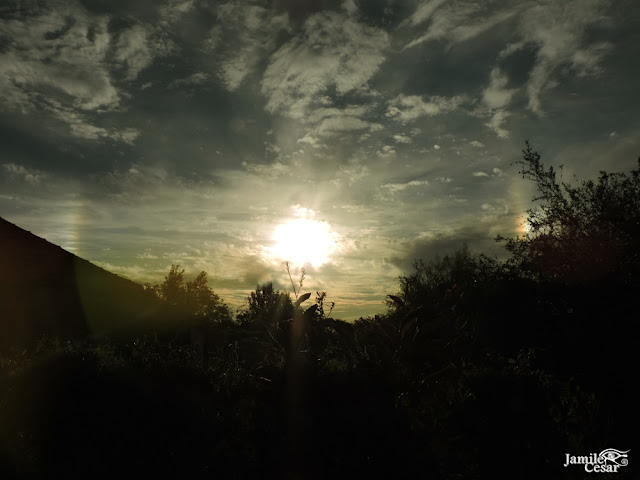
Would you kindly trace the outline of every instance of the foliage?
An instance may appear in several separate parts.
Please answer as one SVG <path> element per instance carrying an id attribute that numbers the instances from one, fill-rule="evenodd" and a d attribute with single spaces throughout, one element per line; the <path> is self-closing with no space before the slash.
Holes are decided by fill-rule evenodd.
<path id="1" fill-rule="evenodd" d="M 180 308 L 196 318 L 202 324 L 231 321 L 231 311 L 224 302 L 208 285 L 207 273 L 203 271 L 198 274 L 195 279 L 185 282 L 184 275 L 184 269 L 180 270 L 179 265 L 172 265 L 162 284 L 146 287 L 159 297 L 172 305 Z"/>
<path id="2" fill-rule="evenodd" d="M 531 230 L 524 237 L 507 239 L 506 247 L 513 255 L 519 266 L 545 278 L 571 283 L 581 283 L 608 276 L 619 272 L 638 268 L 640 247 L 640 164 L 630 175 L 601 171 L 596 181 L 583 179 L 577 186 L 557 180 L 557 173 L 553 167 L 545 167 L 541 161 L 540 156 L 527 141 L 523 154 L 523 159 L 517 162 L 523 178 L 533 181 L 539 194 L 532 200 L 542 203 L 528 210 L 527 222 Z"/>
<path id="3" fill-rule="evenodd" d="M 325 319 L 330 318 L 332 312 L 335 306 L 335 302 L 331 302 L 329 305 L 329 311 L 325 313 L 326 292 L 316 292 L 316 303 L 317 307 L 316 312 L 316 318 L 320 320 L 324 320 Z"/>
<path id="4" fill-rule="evenodd" d="M 255 323 L 263 325 L 272 325 L 293 317 L 294 311 L 294 306 L 289 294 L 274 289 L 272 282 L 268 282 L 257 286 L 255 291 L 251 292 L 247 299 L 246 306 L 237 314 L 237 320 L 241 323 Z"/>

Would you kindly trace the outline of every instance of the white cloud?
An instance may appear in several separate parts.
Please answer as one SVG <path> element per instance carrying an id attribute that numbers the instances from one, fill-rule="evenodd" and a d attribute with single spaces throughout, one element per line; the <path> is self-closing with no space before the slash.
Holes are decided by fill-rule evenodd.
<path id="1" fill-rule="evenodd" d="M 397 142 L 395 143 L 401 143 L 408 144 L 412 142 L 412 138 L 406 135 L 400 134 L 395 134 L 397 135 L 393 135 L 393 139 Z"/>
<path id="2" fill-rule="evenodd" d="M 508 78 L 497 66 L 491 71 L 490 78 L 490 83 L 483 93 L 483 101 L 486 106 L 492 109 L 497 109 L 505 107 L 509 104 L 513 95 L 517 92 L 517 89 L 509 89 L 505 88 L 508 83 Z"/>
<path id="3" fill-rule="evenodd" d="M 136 258 L 141 259 L 147 259 L 151 260 L 160 258 L 158 256 L 153 254 L 149 252 L 144 252 L 144 253 L 136 255 Z"/>
<path id="4" fill-rule="evenodd" d="M 291 118 L 303 120 L 312 107 L 322 98 L 330 87 L 334 87 L 337 94 L 341 96 L 353 91 L 366 92 L 368 87 L 367 83 L 385 59 L 384 52 L 389 44 L 389 36 L 382 30 L 361 24 L 344 15 L 333 12 L 322 12 L 310 16 L 303 25 L 302 31 L 273 54 L 262 80 L 262 92 L 267 98 L 266 110 L 272 113 L 281 113 Z"/>
<path id="5" fill-rule="evenodd" d="M 596 24 L 605 24 L 609 21 L 603 9 L 610 4 L 605 0 L 569 0 L 561 2 L 548 1 L 531 4 L 522 15 L 518 31 L 522 34 L 522 41 L 507 46 L 502 53 L 502 57 L 507 56 L 527 44 L 535 44 L 538 48 L 535 64 L 530 74 L 527 84 L 527 91 L 529 98 L 529 107 L 534 113 L 543 114 L 541 98 L 544 91 L 554 86 L 553 75 L 560 65 L 570 65 L 580 77 L 600 73 L 599 65 L 604 55 L 610 51 L 611 45 L 605 42 L 593 45 L 585 45 L 587 30 Z"/>
<path id="6" fill-rule="evenodd" d="M 108 20 L 107 16 L 89 16 L 83 9 L 67 7 L 48 11 L 42 15 L 24 21 L 7 19 L 0 19 L 0 27 L 12 41 L 0 55 L 0 101 L 10 107 L 26 111 L 32 110 L 45 90 L 50 89 L 68 95 L 73 106 L 85 110 L 114 107 L 119 103 L 120 97 L 105 67 L 105 58 L 109 48 L 110 37 L 107 26 Z M 87 24 L 93 33 L 89 40 Z"/>
<path id="7" fill-rule="evenodd" d="M 177 79 L 170 83 L 169 88 L 180 88 L 194 86 L 200 86 L 205 84 L 209 82 L 211 77 L 210 75 L 204 72 L 197 72 L 185 78 Z"/>
<path id="8" fill-rule="evenodd" d="M 250 5 L 242 1 L 232 1 L 220 5 L 216 10 L 218 21 L 217 25 L 210 31 L 203 47 L 205 51 L 216 54 L 219 65 L 218 75 L 229 91 L 234 91 L 238 89 L 249 75 L 253 72 L 266 55 L 270 54 L 276 46 L 277 35 L 281 32 L 289 29 L 289 22 L 286 14 L 278 14 L 274 9 L 270 9 L 257 5 Z"/>
<path id="9" fill-rule="evenodd" d="M 69 131 L 73 136 L 90 140 L 109 139 L 117 141 L 121 141 L 128 144 L 133 144 L 139 135 L 139 131 L 135 129 L 126 127 L 121 129 L 113 128 L 107 129 L 94 125 L 87 120 L 85 114 L 75 111 L 71 108 L 66 107 L 58 102 L 50 101 L 41 105 L 44 110 L 50 112 L 52 116 L 63 122 L 69 126 Z"/>
<path id="10" fill-rule="evenodd" d="M 4 108 L 24 113 L 46 113 L 67 124 L 71 135 L 87 139 L 107 138 L 132 144 L 139 133 L 130 128 L 104 128 L 94 124 L 95 118 L 88 119 L 89 114 L 98 114 L 120 108 L 123 95 L 114 85 L 110 68 L 119 71 L 124 68 L 129 79 L 133 78 L 150 63 L 150 58 L 146 46 L 146 35 L 143 27 L 134 27 L 123 32 L 115 41 L 109 30 L 109 16 L 89 13 L 77 2 L 56 2 L 52 9 L 43 9 L 39 16 L 36 10 L 29 18 L 15 19 L 0 19 L 0 30 L 5 32 L 12 40 L 0 54 L 0 104 Z M 111 52 L 116 63 L 110 61 Z"/>
<path id="11" fill-rule="evenodd" d="M 364 115 L 369 112 L 369 107 L 363 106 L 347 106 L 343 108 L 325 107 L 315 108 L 307 113 L 304 119 L 310 123 L 317 123 L 328 118 L 351 117 L 359 117 Z M 330 103 L 332 100 L 321 98 L 320 101 L 324 103 Z"/>
<path id="12" fill-rule="evenodd" d="M 489 122 L 484 124 L 494 131 L 499 138 L 504 139 L 508 138 L 510 136 L 510 132 L 502 127 L 506 119 L 510 114 L 510 113 L 504 110 L 497 110 L 492 116 Z"/>
<path id="13" fill-rule="evenodd" d="M 378 156 L 385 158 L 386 157 L 396 156 L 396 151 L 393 146 L 386 145 L 376 152 Z"/>
<path id="14" fill-rule="evenodd" d="M 530 109 L 537 114 L 543 114 L 541 97 L 545 91 L 553 87 L 555 72 L 562 66 L 570 66 L 579 77 L 602 74 L 602 60 L 613 48 L 612 44 L 605 42 L 590 43 L 587 36 L 589 29 L 595 26 L 612 25 L 605 11 L 612 3 L 608 0 L 542 0 L 534 2 L 518 2 L 514 1 L 485 3 L 472 0 L 462 0 L 451 2 L 433 0 L 422 3 L 408 20 L 413 26 L 427 24 L 427 29 L 404 47 L 408 48 L 433 40 L 444 41 L 449 46 L 472 39 L 506 21 L 512 20 L 514 24 L 512 29 L 517 39 L 506 45 L 498 57 L 502 60 L 522 48 L 535 45 L 537 49 L 535 64 L 530 73 L 526 86 Z M 498 70 L 493 70 L 491 86 L 485 91 L 484 103 L 491 108 L 505 108 L 514 92 L 506 88 L 503 74 Z"/>
<path id="15" fill-rule="evenodd" d="M 149 34 L 146 28 L 141 25 L 134 25 L 134 26 L 120 33 L 117 42 L 114 57 L 126 70 L 126 79 L 131 80 L 135 79 L 141 71 L 148 67 L 152 63 L 153 57 L 152 53 L 148 45 L 148 38 Z"/>
<path id="16" fill-rule="evenodd" d="M 464 97 L 460 96 L 449 97 L 433 96 L 426 101 L 420 96 L 401 94 L 389 101 L 386 116 L 400 121 L 404 123 L 414 120 L 423 116 L 433 116 L 455 110 L 465 101 Z"/>
<path id="17" fill-rule="evenodd" d="M 423 23 L 431 18 L 434 13 L 440 6 L 444 4 L 448 0 L 427 0 L 422 3 L 410 17 L 410 21 L 412 25 L 417 25 Z"/>
<path id="18" fill-rule="evenodd" d="M 509 204 L 505 201 L 498 200 L 494 203 L 482 203 L 481 208 L 486 214 L 481 216 L 481 219 L 484 221 L 490 220 L 492 217 L 508 215 L 510 211 Z"/>
<path id="19" fill-rule="evenodd" d="M 416 187 L 429 185 L 429 182 L 427 180 L 419 181 L 416 180 L 405 183 L 385 184 L 381 187 L 389 191 L 389 193 L 393 194 L 400 191 L 403 191 L 411 187 Z"/>
<path id="20" fill-rule="evenodd" d="M 315 148 L 319 147 L 317 138 L 316 138 L 309 134 L 306 134 L 305 136 L 299 139 L 298 139 L 296 143 L 305 143 L 311 146 Z"/>
<path id="21" fill-rule="evenodd" d="M 471 141 L 470 144 L 471 145 L 478 148 L 486 146 L 483 143 L 476 140 L 473 141 Z"/>
<path id="22" fill-rule="evenodd" d="M 383 128 L 381 124 L 371 123 L 367 122 L 355 117 L 343 116 L 338 116 L 325 119 L 318 125 L 315 131 L 319 134 L 330 134 L 338 132 L 360 130 L 367 129 L 371 131 L 377 131 Z"/>
<path id="23" fill-rule="evenodd" d="M 513 17 L 519 11 L 519 6 L 510 9 L 506 8 L 502 11 L 485 13 L 489 11 L 483 4 L 473 1 L 463 1 L 451 2 L 444 5 L 442 1 L 437 0 L 423 5 L 412 15 L 411 21 L 414 25 L 423 22 L 427 19 L 431 20 L 426 32 L 406 45 L 404 49 L 412 47 L 431 40 L 445 39 L 451 44 L 463 42 L 474 38 L 497 25 Z"/>
<path id="24" fill-rule="evenodd" d="M 478 177 L 486 177 L 490 176 L 485 172 L 479 171 L 473 173 L 473 176 Z"/>
<path id="25" fill-rule="evenodd" d="M 438 144 L 434 144 L 433 147 L 435 150 L 439 150 L 441 148 Z"/>
<path id="26" fill-rule="evenodd" d="M 584 77 L 592 75 L 597 75 L 603 72 L 601 65 L 601 63 L 605 56 L 613 50 L 613 44 L 606 42 L 602 42 L 597 44 L 589 46 L 575 52 L 571 58 L 571 64 L 579 76 Z"/>

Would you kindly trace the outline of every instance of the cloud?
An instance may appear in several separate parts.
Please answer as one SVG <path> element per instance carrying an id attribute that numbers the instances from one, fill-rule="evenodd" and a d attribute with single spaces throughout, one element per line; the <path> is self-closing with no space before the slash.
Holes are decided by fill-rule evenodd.
<path id="1" fill-rule="evenodd" d="M 206 84 L 210 81 L 211 77 L 208 73 L 202 72 L 197 72 L 187 77 L 178 79 L 172 81 L 169 85 L 169 89 L 182 89 L 186 87 L 196 87 L 201 86 Z"/>
<path id="2" fill-rule="evenodd" d="M 124 71 L 127 79 L 131 80 L 151 63 L 151 55 L 146 45 L 147 39 L 146 29 L 139 25 L 122 31 L 115 36 L 109 31 L 109 16 L 89 13 L 78 2 L 55 2 L 52 8 L 34 9 L 28 17 L 18 13 L 12 18 L 0 19 L 0 28 L 12 39 L 0 52 L 0 105 L 9 110 L 31 115 L 47 113 L 53 118 L 66 124 L 70 135 L 81 138 L 95 140 L 107 138 L 132 144 L 138 135 L 137 129 L 124 127 L 103 127 L 95 125 L 98 115 L 121 108 L 123 94 L 115 85 L 113 77 L 116 71 Z"/>
<path id="3" fill-rule="evenodd" d="M 272 179 L 285 175 L 289 175 L 291 172 L 289 167 L 277 161 L 270 164 L 254 164 L 243 162 L 242 165 L 247 171 L 253 174 Z"/>
<path id="4" fill-rule="evenodd" d="M 406 135 L 401 134 L 397 134 L 393 136 L 393 138 L 396 142 L 397 143 L 401 143 L 408 144 L 412 142 L 412 138 Z"/>
<path id="5" fill-rule="evenodd" d="M 71 134 L 77 137 L 92 140 L 106 138 L 117 141 L 121 141 L 127 144 L 133 144 L 139 135 L 139 131 L 132 128 L 127 128 L 119 130 L 114 128 L 108 129 L 97 127 L 83 121 L 78 117 L 79 121 L 70 124 L 70 130 Z"/>
<path id="6" fill-rule="evenodd" d="M 492 175 L 489 174 L 483 171 L 481 171 L 473 172 L 472 176 L 477 177 L 488 177 L 492 176 L 495 177 L 499 177 L 503 175 L 503 171 L 499 168 L 496 167 L 492 169 Z"/>
<path id="7" fill-rule="evenodd" d="M 357 14 L 358 12 L 358 7 L 355 1 L 356 0 L 344 0 L 342 4 L 342 7 L 347 13 L 348 14 L 352 16 Z"/>
<path id="8" fill-rule="evenodd" d="M 277 14 L 275 10 L 256 5 L 249 5 L 245 2 L 239 1 L 232 1 L 221 5 L 216 10 L 218 23 L 209 34 L 206 50 L 217 53 L 217 57 L 221 60 L 219 72 L 219 77 L 229 91 L 235 91 L 240 87 L 249 74 L 253 72 L 266 55 L 270 54 L 276 46 L 276 42 L 278 34 L 289 29 L 288 17 L 284 14 Z"/>
<path id="9" fill-rule="evenodd" d="M 376 153 L 379 157 L 386 158 L 392 157 L 396 155 L 396 151 L 393 146 L 387 145 L 386 145 L 376 152 Z"/>
<path id="10" fill-rule="evenodd" d="M 490 221 L 476 222 L 475 224 L 441 231 L 427 232 L 416 238 L 404 241 L 397 255 L 392 256 L 389 261 L 404 272 L 410 271 L 416 258 L 428 261 L 453 253 L 465 245 L 473 252 L 493 253 L 495 255 L 505 257 L 506 253 L 502 247 L 496 248 L 495 237 L 501 231 L 506 234 L 511 233 L 504 228 L 497 218 L 491 218 Z"/>
<path id="11" fill-rule="evenodd" d="M 171 22 L 192 10 L 194 6 L 194 0 L 169 0 L 166 4 L 160 7 L 160 12 L 159 12 L 163 22 Z"/>
<path id="12" fill-rule="evenodd" d="M 146 28 L 141 25 L 135 25 L 130 28 L 123 31 L 119 34 L 114 55 L 114 57 L 122 66 L 126 72 L 125 79 L 130 80 L 135 79 L 142 70 L 146 68 L 152 63 L 153 55 L 148 45 L 148 38 L 149 34 Z"/>
<path id="13" fill-rule="evenodd" d="M 53 118 L 59 120 L 68 125 L 70 134 L 76 137 L 89 140 L 109 139 L 129 144 L 133 144 L 139 135 L 139 130 L 132 128 L 120 128 L 112 127 L 108 129 L 96 126 L 88 121 L 85 114 L 51 99 L 42 99 L 40 105 L 41 112 L 49 112 Z"/>
<path id="14" fill-rule="evenodd" d="M 299 139 L 298 139 L 296 143 L 305 143 L 315 148 L 319 147 L 317 138 L 316 138 L 309 134 L 306 134 L 305 136 Z"/>
<path id="15" fill-rule="evenodd" d="M 341 165 L 337 173 L 337 178 L 332 182 L 336 185 L 339 186 L 345 183 L 349 186 L 361 181 L 367 177 L 371 174 L 371 170 L 367 166 L 363 165 L 353 164 L 355 165 Z"/>
<path id="16" fill-rule="evenodd" d="M 462 1 L 446 3 L 438 0 L 422 4 L 409 20 L 415 25 L 420 24 L 430 18 L 430 22 L 426 32 L 406 45 L 405 49 L 413 47 L 428 41 L 444 39 L 451 45 L 472 39 L 501 23 L 513 17 L 517 12 L 519 7 L 493 12 L 483 4 L 475 1 Z"/>
<path id="17" fill-rule="evenodd" d="M 423 116 L 432 116 L 456 110 L 466 99 L 462 96 L 447 97 L 435 96 L 430 97 L 426 102 L 421 96 L 401 94 L 389 101 L 386 116 L 393 119 L 406 123 L 414 120 Z"/>
<path id="18" fill-rule="evenodd" d="M 503 125 L 510 113 L 506 108 L 509 104 L 513 96 L 518 90 L 517 88 L 510 89 L 506 88 L 509 82 L 508 77 L 503 73 L 499 67 L 494 67 L 491 72 L 489 85 L 484 89 L 482 100 L 487 109 L 479 108 L 476 112 L 481 116 L 489 116 L 490 120 L 485 125 L 492 129 L 499 138 L 505 139 L 509 137 L 510 133 Z"/>
<path id="19" fill-rule="evenodd" d="M 528 45 L 532 44 L 537 47 L 536 62 L 529 76 L 526 88 L 529 99 L 529 107 L 534 113 L 543 114 L 541 98 L 543 92 L 554 85 L 553 78 L 555 71 L 562 65 L 570 65 L 579 76 L 594 75 L 600 73 L 599 63 L 612 48 L 611 44 L 602 42 L 590 45 L 586 44 L 588 30 L 595 25 L 606 25 L 609 21 L 604 9 L 610 4 L 605 0 L 568 0 L 563 2 L 545 1 L 528 6 L 520 19 L 518 31 L 521 35 L 521 41 L 508 45 L 501 54 L 503 58 Z"/>
<path id="20" fill-rule="evenodd" d="M 382 130 L 383 126 L 381 124 L 364 120 L 360 117 L 365 117 L 371 109 L 370 107 L 358 106 L 348 106 L 341 108 L 316 108 L 308 112 L 303 119 L 305 123 L 311 126 L 310 134 L 315 137 L 328 136 L 338 133 L 343 132 L 365 130 L 372 132 Z"/>
<path id="21" fill-rule="evenodd" d="M 486 146 L 483 143 L 476 140 L 472 141 L 471 140 L 470 145 L 471 145 L 475 147 L 480 148 Z"/>
<path id="22" fill-rule="evenodd" d="M 36 185 L 46 178 L 46 174 L 41 171 L 32 169 L 28 169 L 24 166 L 13 163 L 5 163 L 1 165 L 8 175 L 8 176 L 14 180 L 18 179 L 32 185 Z"/>
<path id="23" fill-rule="evenodd" d="M 509 89 L 505 88 L 509 81 L 507 76 L 498 68 L 494 67 L 491 72 L 490 77 L 490 83 L 483 93 L 483 101 L 486 106 L 492 109 L 499 109 L 507 106 L 511 100 L 512 96 L 517 92 L 517 89 Z"/>
<path id="24" fill-rule="evenodd" d="M 151 260 L 160 258 L 158 256 L 153 254 L 148 251 L 143 252 L 145 253 L 138 254 L 137 253 L 136 258 L 140 259 L 144 259 Z"/>
<path id="25" fill-rule="evenodd" d="M 410 23 L 414 26 L 425 22 L 430 19 L 436 10 L 444 4 L 448 0 L 427 0 L 422 3 L 410 17 Z"/>
<path id="26" fill-rule="evenodd" d="M 36 16 L 22 19 L 0 19 L 1 28 L 12 40 L 0 54 L 0 101 L 6 105 L 22 111 L 31 111 L 37 106 L 38 100 L 48 89 L 69 96 L 71 105 L 82 110 L 108 109 L 117 106 L 120 101 L 120 96 L 113 84 L 105 63 L 109 47 L 108 16 L 91 16 L 80 7 L 74 4 L 50 10 L 45 10 Z"/>
<path id="27" fill-rule="evenodd" d="M 415 180 L 405 183 L 385 184 L 380 187 L 386 189 L 389 193 L 393 194 L 397 192 L 403 191 L 411 187 L 425 186 L 430 184 L 427 180 L 417 181 L 419 180 Z"/>
<path id="28" fill-rule="evenodd" d="M 510 132 L 502 127 L 506 119 L 510 114 L 510 113 L 504 110 L 497 110 L 492 116 L 489 122 L 485 124 L 487 126 L 495 132 L 498 137 L 502 139 L 506 139 L 510 137 Z"/>
<path id="29" fill-rule="evenodd" d="M 512 35 L 498 56 L 500 62 L 518 51 L 532 46 L 536 47 L 536 59 L 526 84 L 530 110 L 538 114 L 543 114 L 541 98 L 545 91 L 553 87 L 555 74 L 563 66 L 569 66 L 577 76 L 585 77 L 602 74 L 602 61 L 613 49 L 613 44 L 606 42 L 589 40 L 589 31 L 595 26 L 611 26 L 612 22 L 605 10 L 612 4 L 609 0 L 568 0 L 560 2 L 553 0 L 530 2 L 509 1 L 503 2 L 478 2 L 474 0 L 447 2 L 440 0 L 421 2 L 407 22 L 417 28 L 424 24 L 428 27 L 403 48 L 409 48 L 434 40 L 442 41 L 449 46 L 470 40 L 506 21 L 513 22 Z M 504 108 L 515 91 L 507 89 L 504 74 L 496 67 L 492 73 L 491 83 L 483 97 L 485 104 L 491 108 Z"/>
<path id="30" fill-rule="evenodd" d="M 336 116 L 324 119 L 316 128 L 315 131 L 319 134 L 330 134 L 338 132 L 360 130 L 377 131 L 383 129 L 382 125 L 365 121 L 355 117 L 343 116 Z"/>
<path id="31" fill-rule="evenodd" d="M 389 37 L 385 31 L 358 23 L 347 16 L 332 12 L 322 12 L 310 16 L 305 22 L 300 33 L 286 43 L 272 56 L 262 79 L 262 92 L 267 99 L 266 110 L 271 113 L 279 113 L 294 119 L 303 120 L 313 107 L 318 106 L 318 100 L 327 100 L 327 94 L 332 87 L 338 97 L 354 92 L 366 93 L 368 89 L 368 82 L 385 60 L 385 51 L 389 44 Z"/>

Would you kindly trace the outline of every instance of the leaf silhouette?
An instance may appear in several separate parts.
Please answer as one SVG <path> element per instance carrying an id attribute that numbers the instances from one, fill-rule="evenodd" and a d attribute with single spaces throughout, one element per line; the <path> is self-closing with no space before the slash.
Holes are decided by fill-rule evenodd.
<path id="1" fill-rule="evenodd" d="M 298 306 L 309 298 L 311 294 L 309 292 L 300 296 L 298 299 L 295 303 L 296 306 Z"/>
<path id="2" fill-rule="evenodd" d="M 318 305 L 316 304 L 314 304 L 306 310 L 305 311 L 303 315 L 306 317 L 311 317 L 316 311 L 318 307 Z"/>

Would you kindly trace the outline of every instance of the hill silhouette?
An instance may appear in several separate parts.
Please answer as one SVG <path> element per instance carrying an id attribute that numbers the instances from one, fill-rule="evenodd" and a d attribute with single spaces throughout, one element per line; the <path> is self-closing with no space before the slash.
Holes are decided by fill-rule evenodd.
<path id="1" fill-rule="evenodd" d="M 179 318 L 178 313 L 161 300 L 143 290 L 142 285 L 109 272 L 0 217 L 0 349 L 20 348 L 29 344 L 44 335 L 65 339 L 93 336 L 125 336 L 153 330 L 162 331 L 177 325 Z"/>

